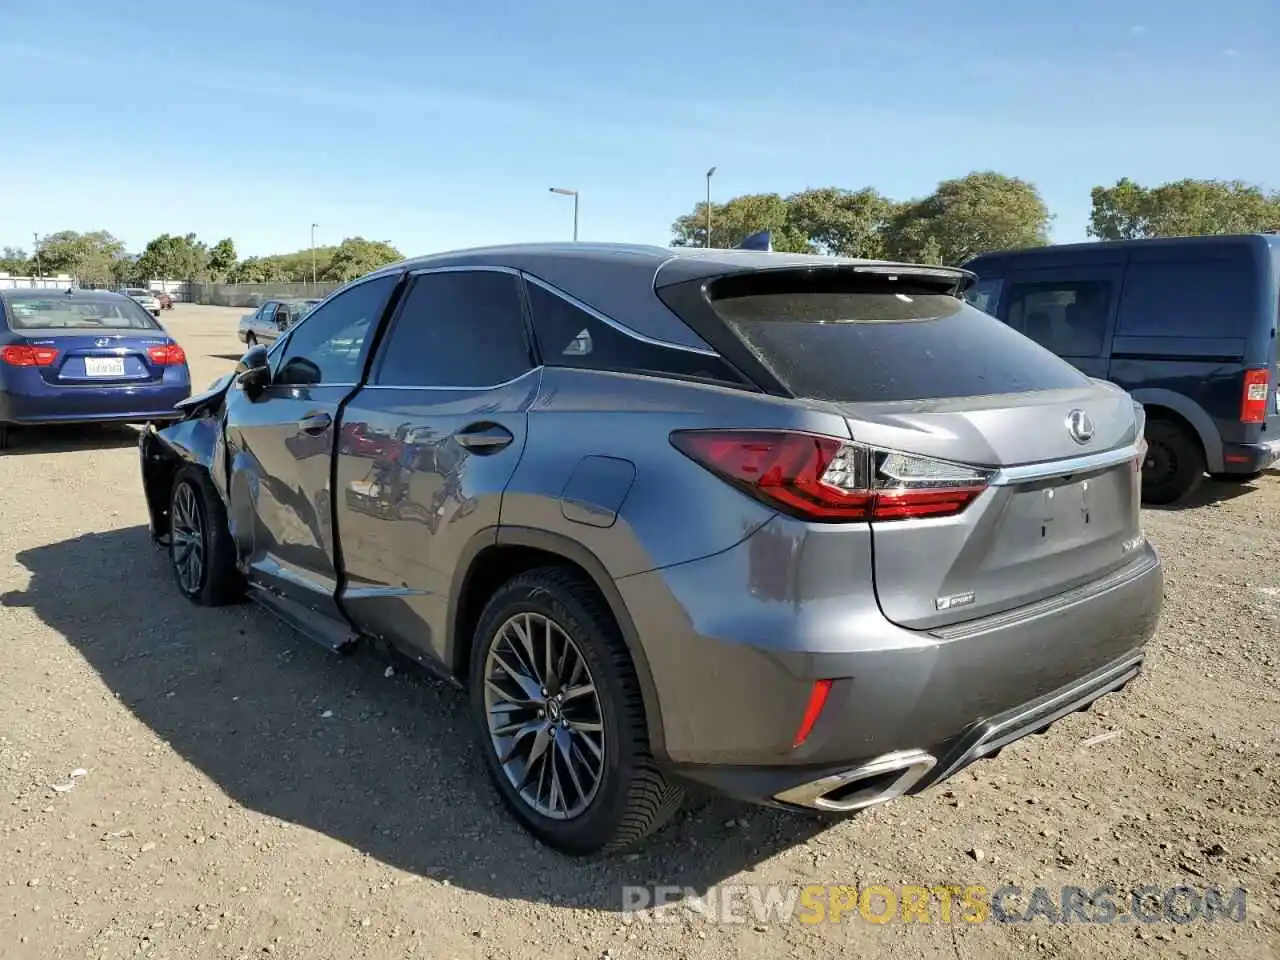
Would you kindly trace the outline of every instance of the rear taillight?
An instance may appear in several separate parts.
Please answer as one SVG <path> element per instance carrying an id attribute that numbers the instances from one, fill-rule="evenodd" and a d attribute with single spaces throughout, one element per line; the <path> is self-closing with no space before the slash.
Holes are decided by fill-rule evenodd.
<path id="1" fill-rule="evenodd" d="M 148 356 L 154 364 L 163 366 L 184 364 L 186 360 L 184 350 L 178 344 L 170 344 L 162 346 L 155 346 L 148 348 Z"/>
<path id="2" fill-rule="evenodd" d="M 1265 369 L 1245 370 L 1240 421 L 1247 424 L 1264 423 L 1267 415 L 1267 400 L 1270 384 L 1270 371 Z"/>
<path id="3" fill-rule="evenodd" d="M 58 353 L 57 348 L 22 344 L 4 346 L 0 353 L 0 361 L 12 366 L 21 367 L 47 367 L 52 365 L 56 360 Z"/>
<path id="4" fill-rule="evenodd" d="M 773 507 L 806 520 L 830 522 L 865 520 L 881 521 L 958 515 L 986 489 L 991 472 L 976 468 L 869 447 L 831 437 L 780 431 L 679 431 L 670 436 L 674 447 L 740 490 Z"/>

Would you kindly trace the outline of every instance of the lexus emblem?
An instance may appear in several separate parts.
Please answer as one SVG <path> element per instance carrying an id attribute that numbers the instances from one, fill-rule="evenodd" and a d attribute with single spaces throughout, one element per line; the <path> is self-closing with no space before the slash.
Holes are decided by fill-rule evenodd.
<path id="1" fill-rule="evenodd" d="M 98 347 L 107 347 L 111 343 L 111 339 L 106 337 L 102 337 L 95 339 L 94 344 Z"/>
<path id="2" fill-rule="evenodd" d="M 1091 440 L 1094 434 L 1094 426 L 1088 414 L 1083 409 L 1074 409 L 1067 415 L 1066 422 L 1068 431 L 1072 439 L 1079 444 L 1086 444 Z"/>

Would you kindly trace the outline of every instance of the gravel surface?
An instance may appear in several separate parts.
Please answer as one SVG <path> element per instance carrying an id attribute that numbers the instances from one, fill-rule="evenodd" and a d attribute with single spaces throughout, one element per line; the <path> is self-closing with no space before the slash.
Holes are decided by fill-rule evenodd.
<path id="1" fill-rule="evenodd" d="M 1120 693 L 968 770 L 932 791 L 835 824 L 702 798 L 637 853 L 604 862 L 568 862 L 533 843 L 501 811 L 469 738 L 459 693 L 368 652 L 337 659 L 251 606 L 201 611 L 178 598 L 162 554 L 148 544 L 134 433 L 130 428 L 19 433 L 0 470 L 0 957 L 507 957 L 582 958 L 917 956 L 987 957 L 1280 956 L 1280 761 L 1280 476 L 1238 486 L 1209 483 L 1191 508 L 1147 512 L 1143 521 L 1167 563 L 1167 605 L 1145 676 Z M 1248 890 L 1244 923 L 940 923 L 869 922 L 855 912 L 839 923 L 713 922 L 682 909 L 673 923 L 634 922 L 622 911 L 622 884 L 803 886 L 812 884 L 1049 887 L 1212 887 Z M 197 389 L 234 365 L 236 310 L 182 306 L 163 318 L 191 355 Z"/>

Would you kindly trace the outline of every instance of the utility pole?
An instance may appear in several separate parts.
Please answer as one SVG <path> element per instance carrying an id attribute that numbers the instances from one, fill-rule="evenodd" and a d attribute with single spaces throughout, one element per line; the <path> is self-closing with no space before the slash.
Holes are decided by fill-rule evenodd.
<path id="1" fill-rule="evenodd" d="M 573 197 L 573 231 L 572 238 L 575 243 L 578 239 L 578 228 L 579 194 L 576 189 L 570 189 L 551 187 L 550 192 L 561 195 Z"/>
<path id="2" fill-rule="evenodd" d="M 37 278 L 42 279 L 42 270 L 39 246 L 39 237 L 38 232 L 33 232 L 33 250 L 37 271 Z"/>
<path id="3" fill-rule="evenodd" d="M 711 179 L 717 170 L 717 166 L 713 166 L 708 169 L 706 176 L 706 247 L 711 248 L 712 220 L 711 191 Z"/>
<path id="4" fill-rule="evenodd" d="M 311 249 L 312 271 L 312 279 L 313 287 L 317 282 L 315 231 L 319 224 L 311 223 Z"/>

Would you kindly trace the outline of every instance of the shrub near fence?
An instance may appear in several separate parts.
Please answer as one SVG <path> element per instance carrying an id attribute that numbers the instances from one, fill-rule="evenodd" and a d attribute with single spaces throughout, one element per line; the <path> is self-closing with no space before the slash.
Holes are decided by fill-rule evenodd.
<path id="1" fill-rule="evenodd" d="M 183 299 L 197 304 L 256 308 L 269 299 L 321 299 L 341 285 L 337 283 L 282 282 L 278 283 L 192 283 L 186 284 Z"/>

